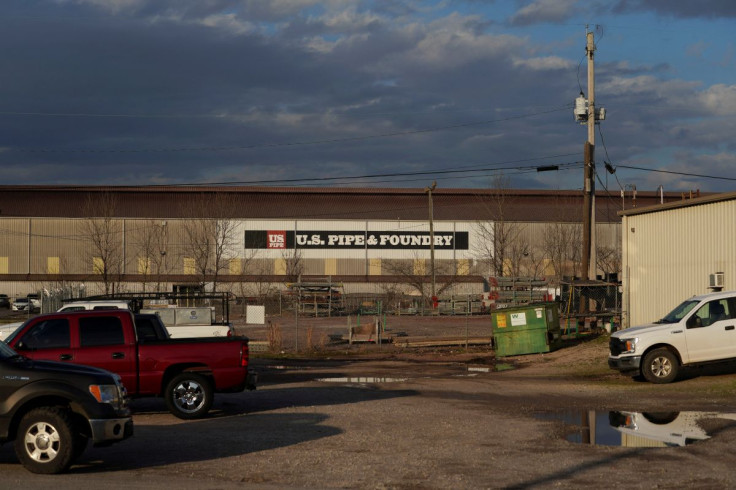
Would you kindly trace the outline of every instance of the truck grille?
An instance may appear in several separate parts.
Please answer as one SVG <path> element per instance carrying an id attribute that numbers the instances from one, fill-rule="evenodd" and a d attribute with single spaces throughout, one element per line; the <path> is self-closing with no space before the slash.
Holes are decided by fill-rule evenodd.
<path id="1" fill-rule="evenodd" d="M 609 348 L 611 356 L 619 356 L 622 352 L 626 350 L 626 343 L 620 339 L 615 337 L 611 337 L 609 341 Z"/>

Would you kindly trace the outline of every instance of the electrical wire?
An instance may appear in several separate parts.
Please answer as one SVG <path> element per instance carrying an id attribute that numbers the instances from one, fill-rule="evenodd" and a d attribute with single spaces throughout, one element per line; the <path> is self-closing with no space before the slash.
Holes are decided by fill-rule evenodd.
<path id="1" fill-rule="evenodd" d="M 736 181 L 736 177 L 715 176 L 711 175 L 700 174 L 684 172 L 673 171 L 657 169 L 648 169 L 648 168 L 619 164 L 616 168 L 625 168 L 642 171 L 663 173 L 670 174 L 686 176 L 720 180 Z"/>
<path id="2" fill-rule="evenodd" d="M 563 106 L 549 110 L 497 119 L 471 122 L 416 130 L 393 132 L 369 135 L 296 142 L 227 146 L 167 148 L 135 149 L 55 149 L 21 148 L 6 147 L 4 151 L 12 151 L 30 153 L 152 153 L 175 152 L 199 152 L 245 150 L 256 149 L 316 145 L 349 142 L 394 137 L 406 136 L 492 124 L 537 116 L 570 109 L 573 104 L 567 104 Z"/>
<path id="3" fill-rule="evenodd" d="M 327 177 L 313 178 L 288 179 L 245 181 L 211 182 L 206 184 L 196 183 L 176 184 L 176 186 L 182 187 L 208 185 L 219 185 L 223 186 L 246 185 L 287 184 L 298 182 L 302 183 L 334 181 L 353 179 L 394 178 L 390 181 L 396 182 L 395 177 L 432 176 L 462 173 L 496 172 L 506 170 L 517 170 L 529 172 L 537 172 L 537 166 L 511 166 L 507 167 L 494 167 L 475 169 L 461 169 L 426 171 L 374 174 L 355 176 Z M 577 161 L 558 164 L 564 166 L 582 165 L 582 162 Z M 155 184 L 153 185 L 145 185 L 139 187 L 168 187 L 168 185 Z"/>
<path id="4" fill-rule="evenodd" d="M 598 130 L 603 148 L 607 158 L 609 164 L 612 165 L 612 161 L 606 147 L 605 141 L 600 124 L 598 124 Z M 615 167 L 612 173 L 621 191 L 624 192 L 624 188 L 620 182 L 615 172 Z"/>

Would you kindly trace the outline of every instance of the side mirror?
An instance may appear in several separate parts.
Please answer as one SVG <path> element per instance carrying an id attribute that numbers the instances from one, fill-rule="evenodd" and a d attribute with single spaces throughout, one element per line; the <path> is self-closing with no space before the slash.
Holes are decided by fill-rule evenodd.
<path id="1" fill-rule="evenodd" d="M 689 328 L 697 328 L 702 327 L 702 322 L 701 318 L 696 315 L 694 315 L 688 319 L 686 323 L 686 327 Z"/>

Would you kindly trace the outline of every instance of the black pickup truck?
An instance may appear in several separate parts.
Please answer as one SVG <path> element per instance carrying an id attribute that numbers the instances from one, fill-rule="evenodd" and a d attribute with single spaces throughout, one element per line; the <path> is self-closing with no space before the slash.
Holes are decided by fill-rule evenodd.
<path id="1" fill-rule="evenodd" d="M 18 354 L 5 343 L 0 342 L 0 444 L 13 441 L 18 459 L 32 473 L 53 474 L 65 471 L 82 453 L 91 439 L 94 446 L 106 446 L 123 440 L 133 435 L 133 424 L 128 405 L 127 394 L 118 375 L 96 368 L 59 362 L 31 360 Z"/>

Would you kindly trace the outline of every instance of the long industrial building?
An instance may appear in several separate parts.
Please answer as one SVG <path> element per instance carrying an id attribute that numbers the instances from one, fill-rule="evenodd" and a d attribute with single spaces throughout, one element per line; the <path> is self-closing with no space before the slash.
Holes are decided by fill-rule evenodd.
<path id="1" fill-rule="evenodd" d="M 0 292 L 13 296 L 65 287 L 83 288 L 88 295 L 107 292 L 209 290 L 230 291 L 238 295 L 258 295 L 291 281 L 328 280 L 343 283 L 346 292 L 379 292 L 395 287 L 411 295 L 434 280 L 440 293 L 478 292 L 489 275 L 509 275 L 557 278 L 579 274 L 583 198 L 582 191 L 467 189 L 399 189 L 145 186 L 134 187 L 0 186 Z M 595 231 L 600 275 L 619 272 L 621 261 L 621 218 L 617 213 L 623 209 L 682 200 L 681 193 L 639 192 L 636 196 L 601 193 L 596 194 Z"/>

